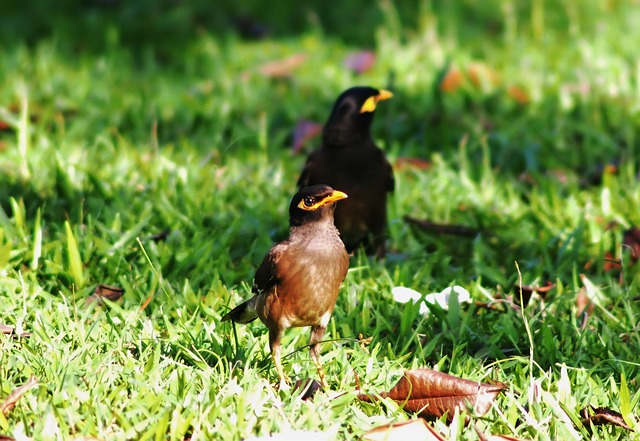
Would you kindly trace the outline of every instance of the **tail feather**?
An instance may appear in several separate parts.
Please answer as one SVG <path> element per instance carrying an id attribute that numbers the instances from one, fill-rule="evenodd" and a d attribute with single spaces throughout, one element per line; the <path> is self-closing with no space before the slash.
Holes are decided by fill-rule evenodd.
<path id="1" fill-rule="evenodd" d="M 221 318 L 222 322 L 226 321 L 231 320 L 236 323 L 246 324 L 258 318 L 255 306 L 256 301 L 256 297 L 254 297 L 237 306 Z"/>

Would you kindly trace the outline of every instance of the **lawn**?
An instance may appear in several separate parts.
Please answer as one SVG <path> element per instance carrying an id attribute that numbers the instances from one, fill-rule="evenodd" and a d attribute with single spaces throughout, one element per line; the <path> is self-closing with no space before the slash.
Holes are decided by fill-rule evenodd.
<path id="1" fill-rule="evenodd" d="M 640 263 L 626 232 L 640 224 L 640 9 L 634 0 L 553 0 L 461 2 L 354 2 L 332 9 L 320 2 L 282 2 L 267 9 L 263 3 L 68 1 L 7 5 L 0 21 L 0 325 L 6 325 L 0 339 L 0 403 L 33 375 L 38 383 L 0 416 L 0 434 L 17 440 L 98 439 L 173 440 L 244 439 L 296 431 L 317 431 L 320 439 L 357 439 L 374 427 L 416 418 L 391 400 L 366 404 L 357 398 L 358 389 L 373 394 L 388 391 L 408 369 L 428 368 L 484 383 L 499 381 L 507 385 L 486 415 L 428 423 L 447 439 L 480 440 L 474 426 L 485 433 L 532 440 L 639 439 L 640 363 Z M 265 328 L 259 321 L 235 328 L 219 319 L 249 294 L 254 272 L 271 245 L 287 236 L 287 209 L 307 154 L 321 141 L 311 138 L 298 154 L 291 147 L 300 121 L 325 122 L 337 94 L 356 84 L 393 90 L 394 98 L 379 104 L 372 134 L 394 165 L 396 188 L 389 201 L 389 256 L 377 262 L 360 251 L 353 256 L 321 352 L 330 389 L 304 401 L 292 392 L 278 391 Z M 469 292 L 473 302 L 421 314 L 419 305 L 396 303 L 391 290 L 403 286 L 428 295 L 457 284 Z M 283 368 L 293 380 L 318 377 L 307 348 L 308 329 L 291 329 L 283 341 Z M 592 426 L 579 414 L 588 405 L 618 411 L 636 433 L 611 424 Z M 475 229 L 471 236 L 433 233 L 406 222 L 405 216 Z M 101 283 L 125 290 L 120 300 L 95 301 L 94 291 Z M 372 65 L 349 65 L 344 59 L 367 50 L 376 57 Z M 546 287 L 552 288 L 521 300 L 519 286 Z"/>

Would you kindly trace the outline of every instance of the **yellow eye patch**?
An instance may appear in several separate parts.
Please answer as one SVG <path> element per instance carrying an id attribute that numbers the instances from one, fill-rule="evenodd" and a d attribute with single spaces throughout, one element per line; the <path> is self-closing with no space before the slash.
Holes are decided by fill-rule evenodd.
<path id="1" fill-rule="evenodd" d="M 386 90 L 380 90 L 378 95 L 372 96 L 367 99 L 361 107 L 360 113 L 371 112 L 375 111 L 378 102 L 384 100 L 391 98 L 393 95 L 392 93 Z"/>
<path id="2" fill-rule="evenodd" d="M 331 194 L 319 200 L 314 203 L 309 203 L 311 198 L 306 197 L 301 200 L 298 205 L 298 208 L 309 211 L 313 211 L 324 206 L 339 200 L 349 197 L 344 193 L 340 191 L 334 190 Z"/>
<path id="3" fill-rule="evenodd" d="M 376 96 L 371 96 L 365 101 L 360 110 L 360 113 L 371 112 L 373 112 L 375 109 L 378 101 L 378 97 Z"/>

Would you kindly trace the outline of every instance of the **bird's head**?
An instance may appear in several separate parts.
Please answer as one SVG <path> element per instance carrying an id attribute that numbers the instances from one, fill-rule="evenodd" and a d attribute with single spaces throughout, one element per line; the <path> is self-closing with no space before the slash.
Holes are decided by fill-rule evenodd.
<path id="1" fill-rule="evenodd" d="M 325 126 L 324 133 L 325 142 L 334 145 L 346 144 L 355 137 L 367 137 L 369 134 L 370 127 L 377 104 L 381 101 L 391 98 L 393 95 L 390 91 L 376 89 L 371 87 L 360 87 L 349 88 L 341 94 L 336 101 L 328 121 Z"/>
<path id="2" fill-rule="evenodd" d="M 336 202 L 349 197 L 344 193 L 334 189 L 326 185 L 316 185 L 307 187 L 301 189 L 292 199 L 289 210 L 290 226 L 299 226 L 307 223 L 324 219 L 328 219 L 332 220 Z"/>

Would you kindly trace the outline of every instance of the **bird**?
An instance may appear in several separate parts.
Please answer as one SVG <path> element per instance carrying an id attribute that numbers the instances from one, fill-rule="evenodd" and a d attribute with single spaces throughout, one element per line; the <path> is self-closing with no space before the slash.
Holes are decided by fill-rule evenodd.
<path id="1" fill-rule="evenodd" d="M 321 147 L 309 154 L 298 181 L 298 188 L 321 183 L 343 190 L 349 195 L 349 199 L 337 207 L 335 214 L 335 223 L 349 253 L 362 244 L 368 254 L 374 254 L 378 257 L 384 257 L 387 225 L 387 194 L 394 191 L 395 183 L 392 167 L 384 153 L 371 138 L 370 129 L 376 107 L 379 102 L 390 98 L 394 95 L 390 91 L 358 86 L 347 89 L 337 98 L 330 115 L 323 129 Z"/>
<path id="2" fill-rule="evenodd" d="M 245 324 L 259 318 L 268 329 L 270 350 L 280 383 L 280 389 L 288 388 L 288 383 L 281 362 L 281 341 L 285 330 L 292 327 L 311 327 L 309 343 L 311 357 L 317 369 L 322 387 L 327 388 L 326 379 L 319 358 L 319 348 L 336 303 L 340 286 L 348 273 L 349 257 L 333 221 L 336 203 L 348 197 L 345 193 L 323 184 L 302 188 L 292 198 L 289 209 L 289 237 L 271 248 L 256 271 L 252 288 L 254 296 L 237 306 L 221 318 L 222 322 L 230 320 L 236 323 Z"/>

